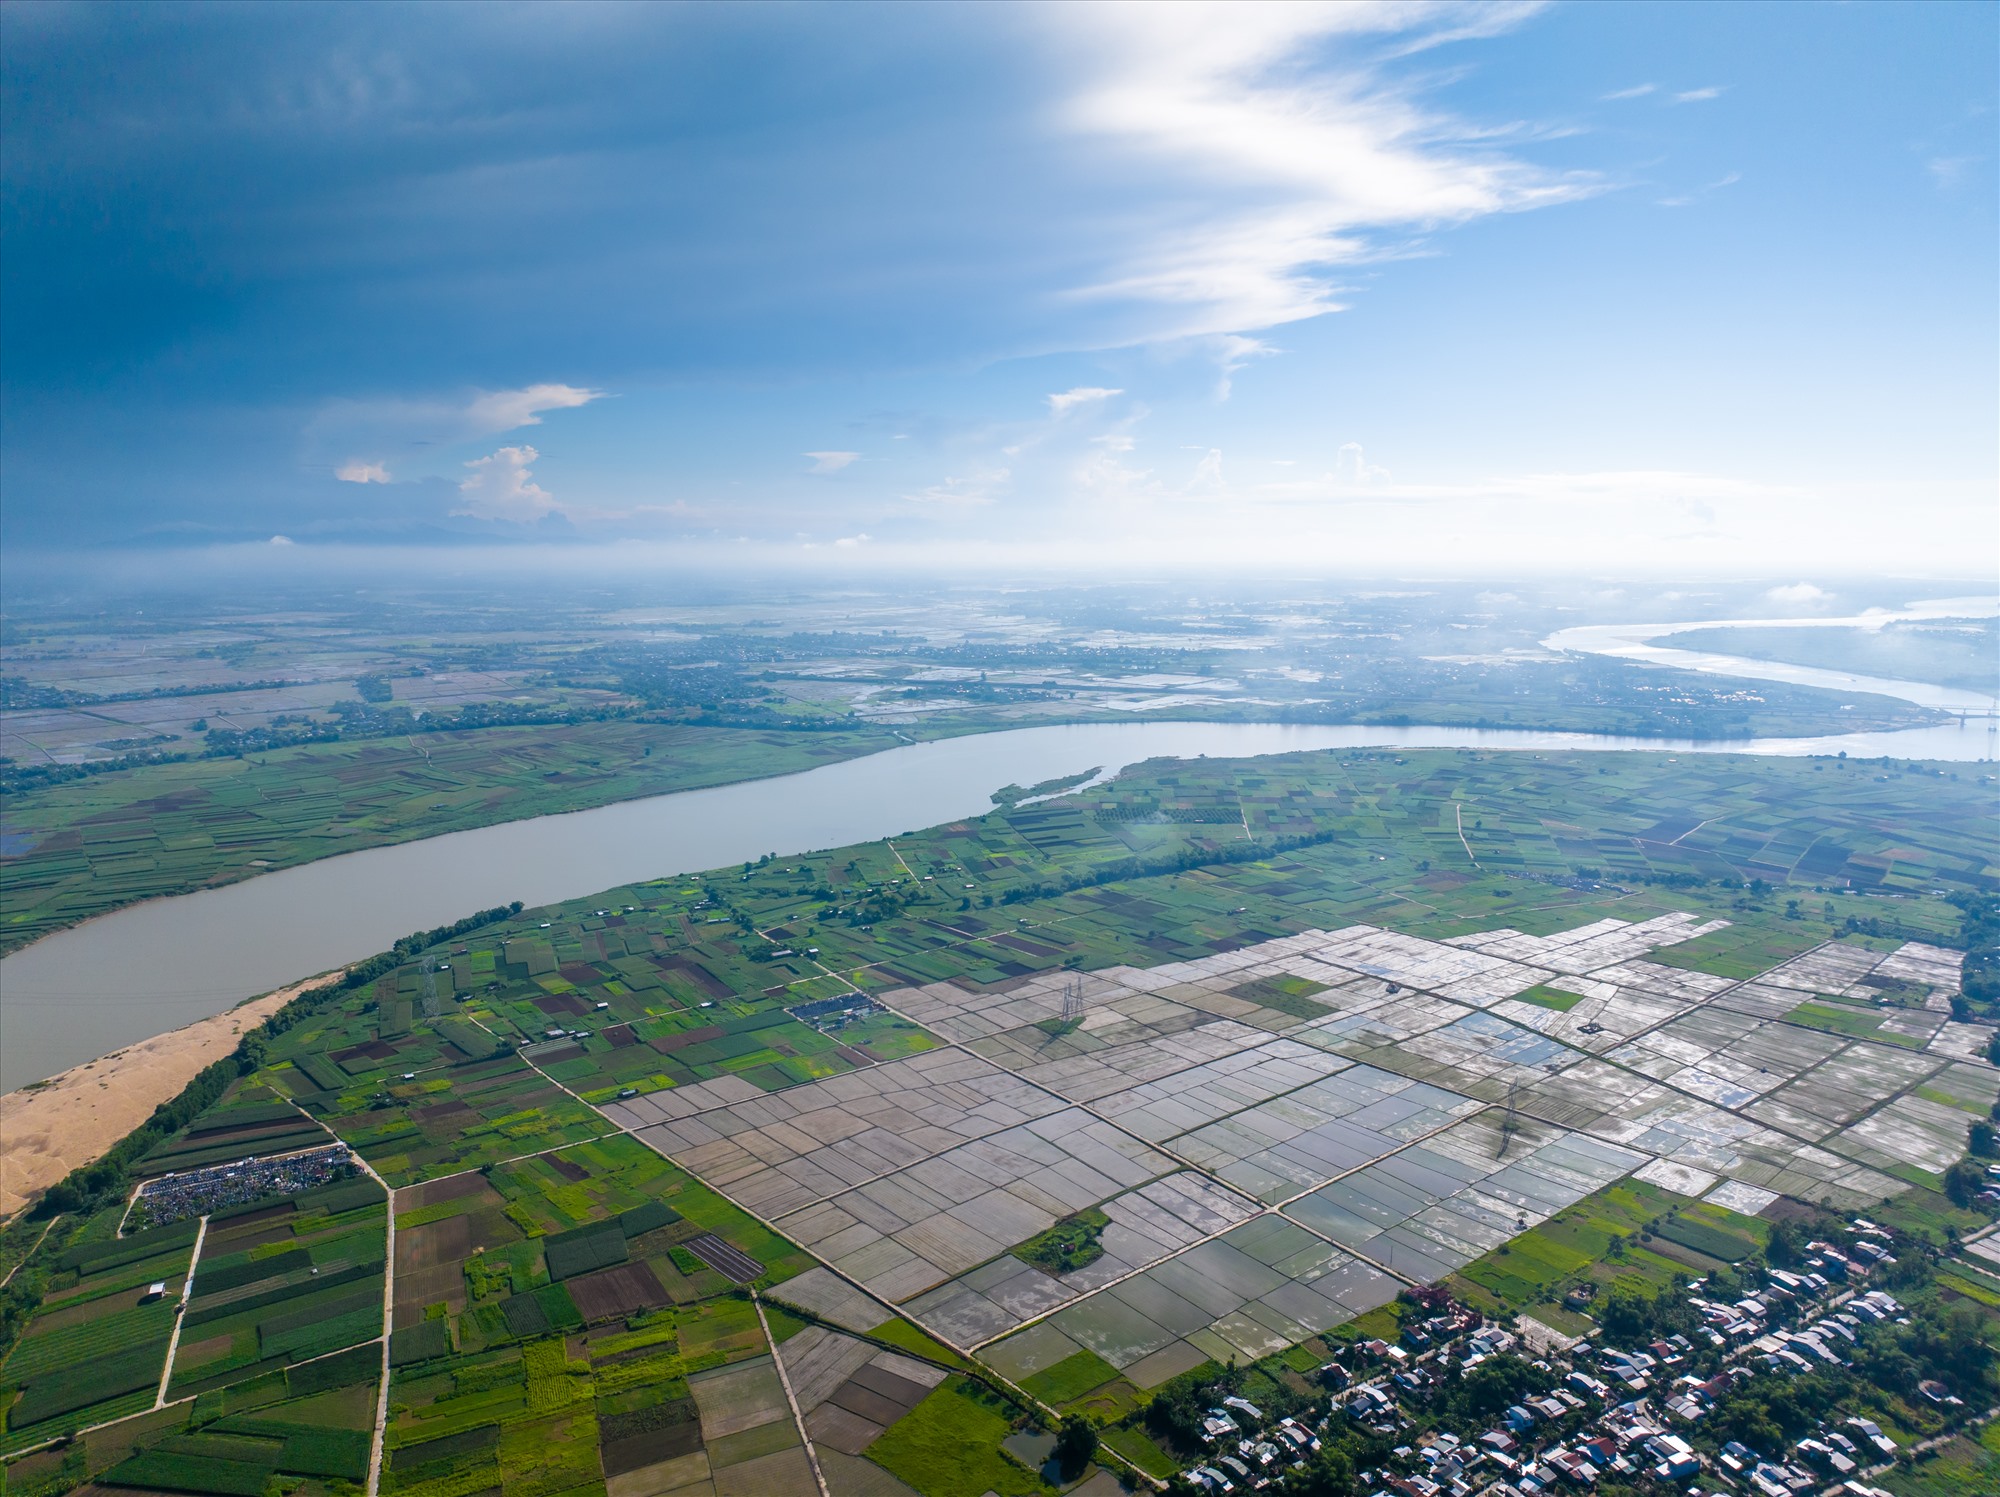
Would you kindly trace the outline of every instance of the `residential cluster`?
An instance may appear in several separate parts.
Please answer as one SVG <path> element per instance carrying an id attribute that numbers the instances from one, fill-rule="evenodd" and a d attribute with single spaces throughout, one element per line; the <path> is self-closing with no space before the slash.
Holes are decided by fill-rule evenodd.
<path id="1" fill-rule="evenodd" d="M 1357 1473 L 1361 1490 L 1403 1497 L 1534 1497 L 1543 1492 L 1656 1480 L 1698 1497 L 1881 1497 L 1865 1478 L 1899 1453 L 1897 1443 L 1867 1417 L 1832 1417 L 1788 1447 L 1758 1452 L 1734 1441 L 1700 1450 L 1691 1437 L 1729 1391 L 1754 1379 L 1847 1364 L 1865 1328 L 1903 1319 L 1903 1306 L 1888 1292 L 1863 1286 L 1871 1267 L 1894 1263 L 1881 1228 L 1859 1219 L 1850 1245 L 1815 1242 L 1798 1271 L 1770 1270 L 1765 1287 L 1733 1298 L 1704 1297 L 1705 1280 L 1690 1286 L 1686 1299 L 1704 1323 L 1693 1335 L 1672 1334 L 1632 1348 L 1554 1335 L 1532 1321 L 1532 1341 L 1454 1302 L 1403 1327 L 1402 1344 L 1362 1339 L 1319 1371 L 1334 1397 L 1272 1424 L 1243 1397 L 1221 1398 L 1200 1427 L 1210 1454 L 1183 1475 L 1208 1497 L 1262 1490 L 1305 1462 L 1346 1419 L 1394 1445 L 1387 1464 Z M 1438 1428 L 1432 1399 L 1442 1380 L 1503 1356 L 1523 1359 L 1547 1391 L 1519 1399 L 1482 1426 Z M 1697 1340 L 1721 1354 L 1720 1365 L 1696 1372 Z M 1958 1402 L 1942 1383 L 1926 1382 L 1922 1392 L 1936 1404 Z"/>

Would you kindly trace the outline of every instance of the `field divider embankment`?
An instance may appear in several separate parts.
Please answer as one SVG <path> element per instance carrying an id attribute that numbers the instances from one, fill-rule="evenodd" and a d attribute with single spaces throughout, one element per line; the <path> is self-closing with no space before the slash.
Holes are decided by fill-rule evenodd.
<path id="1" fill-rule="evenodd" d="M 166 1407 L 168 1389 L 173 1373 L 187 1308 L 191 1298 L 194 1282 L 210 1221 L 209 1214 L 203 1214 L 200 1218 L 196 1237 L 187 1271 L 175 1309 L 175 1319 L 153 1408 L 155 1412 Z"/>
<path id="2" fill-rule="evenodd" d="M 382 1351 L 377 1400 L 372 1432 L 369 1471 L 365 1490 L 368 1497 L 377 1497 L 384 1452 L 389 1407 L 395 1283 L 396 1229 L 395 1190 L 357 1150 L 294 1100 L 291 1107 L 346 1148 L 355 1165 L 385 1191 L 385 1249 L 383 1271 L 383 1312 L 380 1338 Z"/>
<path id="3" fill-rule="evenodd" d="M 4 1277 L 0 1277 L 0 1290 L 4 1290 L 24 1266 L 32 1259 L 55 1226 L 61 1219 L 64 1213 L 58 1212 L 52 1216 L 34 1243 L 14 1266 L 8 1270 Z"/>
<path id="4" fill-rule="evenodd" d="M 761 1297 L 753 1285 L 750 1291 L 750 1298 L 771 1352 L 773 1363 L 821 1497 L 833 1497 L 822 1471 L 814 1444 L 795 1394 L 777 1342 L 771 1333 Z"/>

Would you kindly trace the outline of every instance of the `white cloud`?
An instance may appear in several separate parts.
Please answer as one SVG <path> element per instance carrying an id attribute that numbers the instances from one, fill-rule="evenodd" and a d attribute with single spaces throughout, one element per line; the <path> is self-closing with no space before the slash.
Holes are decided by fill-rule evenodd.
<path id="1" fill-rule="evenodd" d="M 1233 392 L 1233 375 L 1254 358 L 1269 357 L 1278 351 L 1260 339 L 1227 333 L 1215 339 L 1215 355 L 1219 370 L 1218 380 L 1215 389 L 1215 398 L 1219 401 L 1227 401 Z"/>
<path id="2" fill-rule="evenodd" d="M 1179 203 L 1204 190 L 1227 194 L 1198 216 L 1183 214 L 1145 237 L 1146 248 L 1075 297 L 1181 305 L 1184 335 L 1263 328 L 1337 309 L 1326 267 L 1381 254 L 1366 231 L 1421 229 L 1570 200 L 1598 190 L 1595 178 L 1547 171 L 1493 149 L 1496 136 L 1531 133 L 1526 126 L 1473 126 L 1419 105 L 1414 93 L 1355 52 L 1358 38 L 1394 39 L 1401 53 L 1462 36 L 1489 35 L 1518 23 L 1534 7 L 1239 3 L 1156 6 L 1060 6 L 1037 12 L 1093 74 L 1072 97 L 1061 119 L 1073 131 L 1123 141 L 1134 154 L 1131 175 L 1162 165 L 1171 173 Z M 1345 40 L 1347 54 L 1325 63 L 1328 45 Z"/>
<path id="3" fill-rule="evenodd" d="M 807 471 L 812 474 L 828 474 L 840 471 L 856 461 L 862 455 L 858 452 L 846 451 L 814 451 L 802 454 L 813 461 L 813 466 Z"/>
<path id="4" fill-rule="evenodd" d="M 1980 158 L 1964 156 L 1933 158 L 1926 163 L 1926 170 L 1939 188 L 1948 189 L 1957 187 L 1963 179 L 1967 168 Z"/>
<path id="5" fill-rule="evenodd" d="M 313 462 L 324 461 L 343 481 L 387 483 L 390 462 L 407 476 L 413 463 L 419 470 L 431 465 L 420 458 L 438 447 L 478 441 L 525 426 L 541 424 L 541 413 L 579 407 L 604 397 L 604 392 L 558 383 L 543 383 L 512 389 L 365 400 L 334 399 L 322 405 L 303 432 Z M 346 455 L 358 452 L 387 455 L 375 461 Z"/>
<path id="6" fill-rule="evenodd" d="M 281 534 L 273 534 L 267 544 L 271 546 L 280 548 L 291 547 L 297 544 L 290 538 Z"/>
<path id="7" fill-rule="evenodd" d="M 1081 406 L 1103 401 L 1124 393 L 1121 389 L 1098 387 L 1077 387 L 1068 391 L 1050 394 L 1047 398 L 1052 415 L 1060 417 Z"/>
<path id="8" fill-rule="evenodd" d="M 1719 86 L 1710 86 L 1674 93 L 1673 98 L 1675 103 L 1680 104 L 1711 101 L 1719 97 L 1725 91 Z"/>
<path id="9" fill-rule="evenodd" d="M 483 520 L 500 520 L 524 523 L 536 520 L 556 510 L 554 498 L 534 482 L 530 465 L 540 456 L 534 446 L 504 446 L 491 455 L 464 463 L 471 474 L 459 484 L 462 506 L 451 513 Z"/>
<path id="10" fill-rule="evenodd" d="M 1793 584 L 1778 586 L 1769 590 L 1766 595 L 1771 602 L 1786 607 L 1814 607 L 1832 601 L 1833 594 L 1811 583 L 1801 581 Z"/>
<path id="11" fill-rule="evenodd" d="M 1363 448 L 1359 443 L 1350 442 L 1342 445 L 1337 451 L 1333 473 L 1334 480 L 1339 484 L 1359 486 L 1390 476 L 1387 470 L 1370 465 L 1366 460 Z"/>
<path id="12" fill-rule="evenodd" d="M 473 436 L 492 435 L 540 423 L 540 412 L 576 408 L 603 397 L 604 392 L 557 383 L 544 383 L 511 390 L 478 392 L 465 406 L 463 414 Z"/>
<path id="13" fill-rule="evenodd" d="M 1666 470 L 1641 470 L 1516 474 L 1458 483 L 1385 482 L 1389 474 L 1367 464 L 1357 443 L 1340 448 L 1333 471 L 1319 477 L 1266 483 L 1242 496 L 1248 499 L 1274 503 L 1307 503 L 1333 500 L 1355 503 L 1411 504 L 1485 500 L 1505 506 L 1558 505 L 1607 511 L 1617 506 L 1796 500 L 1809 496 L 1806 489 L 1714 474 Z"/>
<path id="14" fill-rule="evenodd" d="M 930 506 L 949 508 L 967 508 L 990 504 L 1008 484 L 1012 474 L 1007 467 L 981 468 L 966 476 L 948 476 L 941 481 L 904 496 L 910 502 Z"/>
<path id="15" fill-rule="evenodd" d="M 1657 91 L 1657 84 L 1646 83 L 1600 95 L 1600 102 L 1610 102 L 1628 100 L 1649 95 Z"/>
<path id="16" fill-rule="evenodd" d="M 856 548 L 870 543 L 872 538 L 869 534 L 862 532 L 855 535 L 837 538 L 833 544 L 838 548 Z"/>

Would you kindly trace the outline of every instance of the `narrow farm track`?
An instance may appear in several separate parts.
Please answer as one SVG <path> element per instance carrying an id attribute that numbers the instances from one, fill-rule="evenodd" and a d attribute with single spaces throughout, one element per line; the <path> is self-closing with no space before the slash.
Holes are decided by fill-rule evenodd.
<path id="1" fill-rule="evenodd" d="M 198 1230 L 186 1275 L 175 1310 L 175 1320 L 165 1358 L 162 1374 L 153 1408 L 158 1411 L 166 1406 L 167 1394 L 174 1368 L 185 1316 L 210 1221 L 209 1215 L 204 1214 L 200 1219 Z"/>
<path id="2" fill-rule="evenodd" d="M 816 1484 L 822 1497 L 832 1497 L 821 1467 L 817 1453 L 795 1394 L 777 1342 L 772 1335 L 761 1296 L 753 1287 L 750 1297 L 771 1354 L 781 1387 L 792 1415 Z"/>
<path id="3" fill-rule="evenodd" d="M 366 1488 L 367 1497 L 375 1497 L 379 1490 L 389 1408 L 395 1282 L 396 1232 L 395 1190 L 355 1151 L 352 1156 L 361 1169 L 382 1186 L 386 1194 L 384 1279 L 381 1369 Z"/>

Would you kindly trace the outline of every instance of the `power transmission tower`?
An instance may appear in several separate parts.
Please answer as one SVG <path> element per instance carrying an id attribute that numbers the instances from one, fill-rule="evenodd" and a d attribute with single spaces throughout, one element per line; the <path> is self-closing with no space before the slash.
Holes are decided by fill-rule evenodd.
<path id="1" fill-rule="evenodd" d="M 1063 989 L 1061 1018 L 1065 1022 L 1079 1021 L 1083 1015 L 1084 1001 L 1083 978 L 1079 975 L 1066 978 Z"/>

